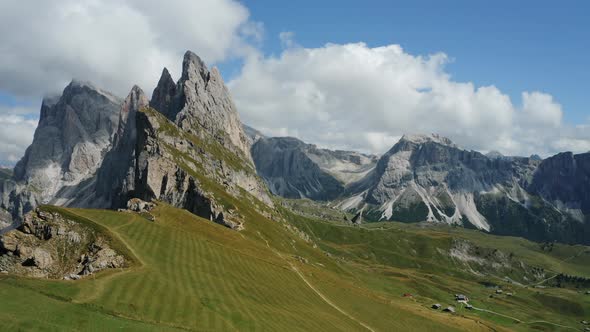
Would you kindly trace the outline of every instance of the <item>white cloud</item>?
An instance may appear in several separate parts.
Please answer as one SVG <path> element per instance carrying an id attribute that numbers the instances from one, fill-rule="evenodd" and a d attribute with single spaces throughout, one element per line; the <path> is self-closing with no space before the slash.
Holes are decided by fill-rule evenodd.
<path id="1" fill-rule="evenodd" d="M 49 0 L 45 1 L 0 1 L 0 93 L 16 98 L 19 103 L 31 100 L 40 103 L 42 95 L 60 93 L 72 78 L 91 81 L 100 87 L 125 97 L 134 84 L 139 84 L 149 95 L 157 82 L 164 65 L 178 78 L 183 54 L 188 48 L 197 53 L 209 64 L 233 57 L 241 57 L 254 51 L 256 44 L 261 42 L 264 31 L 263 24 L 249 20 L 249 11 L 235 0 L 173 0 L 164 2 L 152 0 Z M 0 103 L 0 164 L 12 163 L 22 156 L 27 145 L 31 142 L 34 128 L 29 118 L 38 116 L 39 108 L 32 110 L 27 107 L 3 107 Z"/>
<path id="2" fill-rule="evenodd" d="M 477 87 L 472 83 L 454 82 L 444 68 L 449 58 L 442 53 L 425 56 L 416 56 L 407 53 L 398 45 L 371 48 L 362 43 L 341 45 L 331 44 L 318 48 L 287 47 L 286 43 L 294 43 L 291 34 L 283 33 L 280 38 L 286 48 L 279 57 L 252 56 L 248 58 L 239 77 L 229 83 L 243 121 L 269 134 L 274 134 L 273 128 L 281 128 L 280 132 L 298 137 L 306 141 L 324 146 L 384 153 L 403 133 L 438 133 L 448 136 L 461 146 L 484 151 L 497 150 L 507 154 L 529 155 L 535 153 L 546 155 L 562 150 L 587 151 L 590 133 L 563 125 L 561 107 L 550 95 L 538 92 L 522 92 L 522 105 L 514 103 L 508 96 L 494 86 Z"/>
<path id="3" fill-rule="evenodd" d="M 262 24 L 249 21 L 249 11 L 235 0 L 173 0 L 165 2 L 154 0 L 52 0 L 47 1 L 0 1 L 0 61 L 0 91 L 24 97 L 38 97 L 44 94 L 61 91 L 72 78 L 92 81 L 99 86 L 123 96 L 127 94 L 133 84 L 140 84 L 149 94 L 157 82 L 163 66 L 178 74 L 182 54 L 190 48 L 210 64 L 234 56 L 240 56 L 251 51 L 250 41 L 260 40 L 262 33 Z"/>
<path id="4" fill-rule="evenodd" d="M 10 107 L 0 106 L 0 166 L 12 166 L 21 158 L 24 151 L 32 141 L 34 132 L 39 120 L 32 115 L 38 112 L 38 107 L 22 107 L 24 106 Z"/>
<path id="5" fill-rule="evenodd" d="M 529 93 L 525 92 L 522 94 L 523 104 L 523 112 L 527 119 L 528 120 L 537 124 L 555 127 L 559 127 L 561 125 L 562 115 L 561 105 L 553 101 L 553 97 L 550 95 L 537 92 Z"/>

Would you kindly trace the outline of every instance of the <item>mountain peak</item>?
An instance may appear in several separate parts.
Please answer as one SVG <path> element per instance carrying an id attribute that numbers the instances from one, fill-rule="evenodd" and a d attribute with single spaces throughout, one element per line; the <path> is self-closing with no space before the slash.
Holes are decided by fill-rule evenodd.
<path id="1" fill-rule="evenodd" d="M 97 87 L 92 83 L 88 81 L 80 80 L 76 79 L 72 79 L 72 81 L 66 87 L 63 92 L 62 97 L 67 97 L 74 94 L 78 94 L 78 91 L 83 90 L 92 91 L 106 98 L 110 101 L 114 103 L 121 103 L 121 99 L 113 94 Z"/>
<path id="2" fill-rule="evenodd" d="M 205 83 L 208 79 L 209 72 L 203 60 L 196 54 L 189 50 L 185 54 L 183 60 L 183 64 L 182 75 L 181 80 L 187 80 L 193 81 L 198 78 L 194 75 L 198 74 Z"/>
<path id="3" fill-rule="evenodd" d="M 450 139 L 440 135 L 436 134 L 430 134 L 426 135 L 422 134 L 404 134 L 400 140 L 401 141 L 409 142 L 417 144 L 422 144 L 426 143 L 431 142 L 447 146 L 456 147 L 456 146 Z"/>
<path id="4" fill-rule="evenodd" d="M 150 106 L 163 114 L 173 121 L 176 114 L 175 110 L 171 110 L 173 98 L 176 93 L 176 84 L 166 67 L 162 72 L 161 76 L 156 87 L 153 91 L 152 98 L 150 102 Z"/>

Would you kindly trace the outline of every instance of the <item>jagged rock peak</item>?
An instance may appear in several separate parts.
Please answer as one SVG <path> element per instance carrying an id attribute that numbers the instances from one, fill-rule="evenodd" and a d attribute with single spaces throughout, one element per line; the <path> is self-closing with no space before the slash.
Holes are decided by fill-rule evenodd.
<path id="1" fill-rule="evenodd" d="M 134 85 L 132 89 L 125 100 L 122 108 L 121 113 L 128 113 L 130 109 L 140 110 L 142 108 L 148 105 L 149 101 L 147 97 L 143 91 L 138 85 Z"/>
<path id="2" fill-rule="evenodd" d="M 105 97 L 111 101 L 115 103 L 120 103 L 121 99 L 113 94 L 97 87 L 91 82 L 75 79 L 74 78 L 64 90 L 63 96 L 67 96 L 71 94 L 75 94 L 78 89 L 85 89 L 93 91 Z"/>
<path id="3" fill-rule="evenodd" d="M 177 86 L 169 72 L 166 67 L 164 68 L 158 83 L 152 94 L 152 98 L 149 104 L 153 108 L 157 110 L 163 114 L 170 119 L 174 120 L 176 113 L 172 108 L 173 99 L 176 94 Z"/>
<path id="4" fill-rule="evenodd" d="M 445 137 L 438 134 L 431 134 L 427 135 L 419 134 L 407 134 L 402 136 L 400 142 L 404 141 L 413 143 L 418 144 L 422 144 L 430 142 L 436 143 L 447 146 L 453 147 L 457 147 L 450 139 Z"/>
<path id="5" fill-rule="evenodd" d="M 218 70 L 214 67 L 210 72 L 203 61 L 194 53 L 188 51 L 184 54 L 182 75 L 175 86 L 167 70 L 163 71 L 160 81 L 154 92 L 150 104 L 153 108 L 166 116 L 183 130 L 201 137 L 211 137 L 233 152 L 237 152 L 251 162 L 250 149 L 250 142 L 245 133 L 234 103 L 228 90 L 224 83 Z"/>
<path id="6" fill-rule="evenodd" d="M 138 85 L 134 85 L 132 89 L 126 98 L 122 105 L 119 116 L 119 121 L 117 133 L 114 139 L 114 145 L 117 145 L 118 141 L 122 136 L 126 126 L 129 116 L 134 116 L 134 113 L 149 105 L 149 101 L 147 97 L 143 91 Z"/>
<path id="7" fill-rule="evenodd" d="M 198 55 L 189 50 L 185 53 L 183 61 L 183 67 L 181 79 L 183 81 L 188 80 L 193 81 L 198 78 L 194 75 L 198 74 L 204 82 L 208 82 L 209 72 L 204 62 Z"/>

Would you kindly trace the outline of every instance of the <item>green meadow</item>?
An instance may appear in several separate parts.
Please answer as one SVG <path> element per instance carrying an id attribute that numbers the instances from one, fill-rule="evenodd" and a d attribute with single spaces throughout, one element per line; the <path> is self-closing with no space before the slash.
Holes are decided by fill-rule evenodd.
<path id="1" fill-rule="evenodd" d="M 447 331 L 528 330 L 555 331 L 580 329 L 579 322 L 590 314 L 590 297 L 575 289 L 541 288 L 507 282 L 500 276 L 479 276 L 469 272 L 466 265 L 440 253 L 449 249 L 453 239 L 462 238 L 477 242 L 480 246 L 510 251 L 525 263 L 543 267 L 549 273 L 565 272 L 588 277 L 589 254 L 585 253 L 586 247 L 558 245 L 550 252 L 544 252 L 538 244 L 519 239 L 495 237 L 473 231 L 448 227 L 427 227 L 395 223 L 371 224 L 361 227 L 350 227 L 293 214 L 287 210 L 279 211 L 284 220 L 273 222 L 245 206 L 236 205 L 246 216 L 246 229 L 239 233 L 180 210 L 160 203 L 153 213 L 157 221 L 151 222 L 137 214 L 99 210 L 51 208 L 87 224 L 92 224 L 111 238 L 115 247 L 127 255 L 132 266 L 125 269 L 104 271 L 77 281 L 27 279 L 10 275 L 0 275 L 0 330 L 87 331 L 121 330 L 270 331 Z M 477 310 L 468 310 L 453 300 L 456 293 L 466 293 Z M 484 286 L 487 281 L 512 292 L 513 296 L 489 297 L 494 291 Z M 455 314 L 429 309 L 433 303 L 456 306 Z M 305 232 L 310 239 L 305 240 L 297 230 Z"/>

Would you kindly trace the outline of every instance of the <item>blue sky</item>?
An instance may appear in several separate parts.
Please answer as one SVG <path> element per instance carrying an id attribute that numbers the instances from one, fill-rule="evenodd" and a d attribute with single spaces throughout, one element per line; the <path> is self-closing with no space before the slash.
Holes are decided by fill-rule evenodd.
<path id="1" fill-rule="evenodd" d="M 482 151 L 497 150 L 506 154 L 528 155 L 536 153 L 546 156 L 562 151 L 587 152 L 590 148 L 590 110 L 587 96 L 590 61 L 590 1 L 496 1 L 458 0 L 440 1 L 314 0 L 283 1 L 269 0 L 126 0 L 49 0 L 41 2 L 0 1 L 0 31 L 11 31 L 0 36 L 0 165 L 12 164 L 20 158 L 32 139 L 43 95 L 61 91 L 72 78 L 91 81 L 97 86 L 124 97 L 135 83 L 150 94 L 164 66 L 178 78 L 182 54 L 188 49 L 197 53 L 210 65 L 218 65 L 229 87 L 243 121 L 261 130 L 267 135 L 296 137 L 323 147 L 383 153 L 405 133 L 437 133 L 447 136 L 463 147 Z M 294 45 L 286 47 L 278 35 L 292 32 Z"/>
<path id="2" fill-rule="evenodd" d="M 308 48 L 320 47 L 328 42 L 341 44 L 362 41 L 372 47 L 398 43 L 408 52 L 415 55 L 425 55 L 437 52 L 445 52 L 454 61 L 446 67 L 456 81 L 471 81 L 479 85 L 494 85 L 516 100 L 520 100 L 520 92 L 526 90 L 536 90 L 552 94 L 563 107 L 565 121 L 573 124 L 587 121 L 590 116 L 590 102 L 588 96 L 590 68 L 590 1 L 532 1 L 528 0 L 510 1 L 472 1 L 464 0 L 442 1 L 399 1 L 303 0 L 295 1 L 243 0 L 243 4 L 249 9 L 253 20 L 264 22 L 265 29 L 264 52 L 277 54 L 281 52 L 281 45 L 277 35 L 283 31 L 294 31 L 297 43 Z M 235 66 L 224 67 L 226 76 L 232 76 L 236 70 Z"/>

